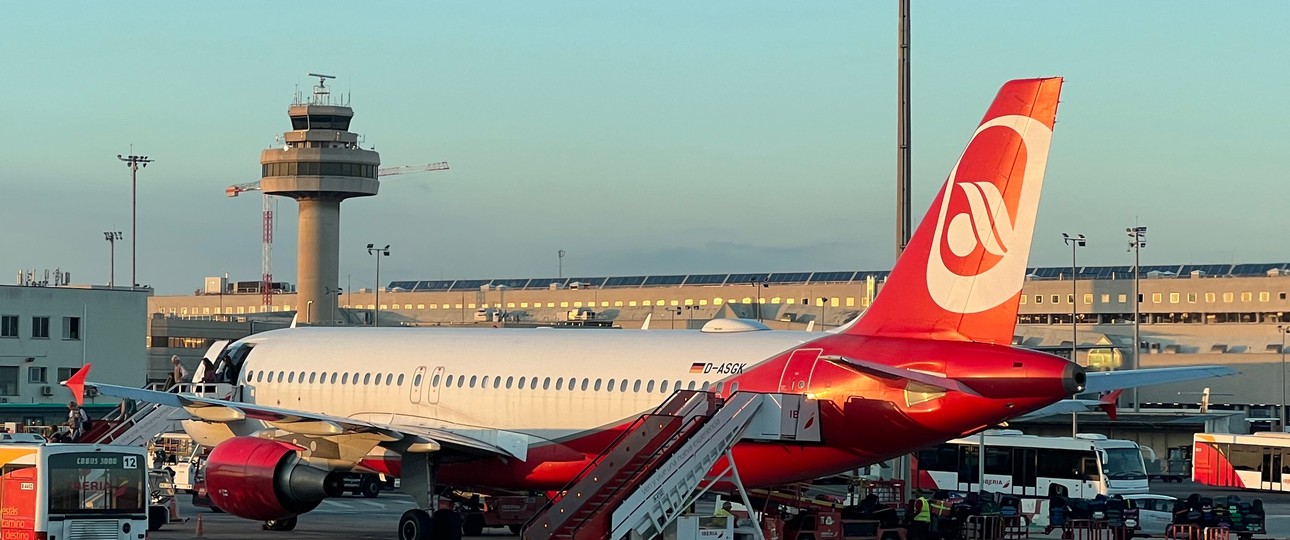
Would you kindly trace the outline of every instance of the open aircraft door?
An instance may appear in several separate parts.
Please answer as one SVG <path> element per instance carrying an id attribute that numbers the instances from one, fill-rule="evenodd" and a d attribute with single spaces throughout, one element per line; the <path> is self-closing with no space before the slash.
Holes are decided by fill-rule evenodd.
<path id="1" fill-rule="evenodd" d="M 786 363 L 781 376 L 780 387 L 780 392 L 797 394 L 806 392 L 810 385 L 810 380 L 816 363 L 823 350 L 815 348 L 813 349 L 801 349 L 793 351 Z"/>

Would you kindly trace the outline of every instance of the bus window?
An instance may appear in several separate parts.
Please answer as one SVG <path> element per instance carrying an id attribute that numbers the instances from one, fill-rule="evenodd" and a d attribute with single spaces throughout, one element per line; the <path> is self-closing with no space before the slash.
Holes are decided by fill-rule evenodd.
<path id="1" fill-rule="evenodd" d="M 959 449 L 959 478 L 960 483 L 966 483 L 970 484 L 979 482 L 978 448 L 975 446 L 962 445 Z"/>
<path id="2" fill-rule="evenodd" d="M 986 448 L 985 473 L 989 475 L 1011 475 L 1012 448 L 997 446 L 990 446 Z"/>
<path id="3" fill-rule="evenodd" d="M 1037 487 L 1036 471 L 1037 463 L 1037 452 L 1035 448 L 1014 448 L 1013 453 L 1013 476 L 1015 484 L 1020 486 L 1033 488 Z"/>
<path id="4" fill-rule="evenodd" d="M 58 515 L 71 516 L 91 514 L 128 513 L 142 514 L 146 512 L 148 489 L 145 476 L 145 467 L 138 455 L 103 452 L 77 452 L 49 455 L 48 483 L 49 511 L 51 517 Z"/>
<path id="5" fill-rule="evenodd" d="M 1101 475 L 1097 457 L 1083 457 L 1081 460 L 1081 470 L 1082 476 L 1080 479 L 1085 481 L 1096 482 L 1101 480 Z"/>

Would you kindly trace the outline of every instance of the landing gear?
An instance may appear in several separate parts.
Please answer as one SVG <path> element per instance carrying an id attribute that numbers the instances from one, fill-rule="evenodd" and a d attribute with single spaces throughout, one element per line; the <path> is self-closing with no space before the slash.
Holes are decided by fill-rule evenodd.
<path id="1" fill-rule="evenodd" d="M 465 536 L 478 536 L 482 534 L 485 524 L 484 518 L 481 514 L 475 513 L 470 513 L 465 515 L 462 521 L 462 534 Z"/>
<path id="2" fill-rule="evenodd" d="M 430 540 L 433 536 L 433 523 L 431 517 L 426 511 L 419 509 L 413 509 L 405 512 L 400 519 L 398 527 L 398 540 Z"/>
<path id="3" fill-rule="evenodd" d="M 297 517 L 294 516 L 289 518 L 277 520 L 267 520 L 262 525 L 262 530 L 279 531 L 290 531 L 294 529 L 297 523 Z"/>

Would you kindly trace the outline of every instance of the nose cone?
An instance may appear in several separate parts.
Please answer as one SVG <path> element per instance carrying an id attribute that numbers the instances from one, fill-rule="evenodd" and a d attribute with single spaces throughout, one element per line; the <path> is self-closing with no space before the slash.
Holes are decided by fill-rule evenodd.
<path id="1" fill-rule="evenodd" d="M 1065 368 L 1063 376 L 1063 382 L 1068 394 L 1077 394 L 1083 392 L 1086 387 L 1086 382 L 1087 376 L 1084 368 L 1072 362 Z"/>

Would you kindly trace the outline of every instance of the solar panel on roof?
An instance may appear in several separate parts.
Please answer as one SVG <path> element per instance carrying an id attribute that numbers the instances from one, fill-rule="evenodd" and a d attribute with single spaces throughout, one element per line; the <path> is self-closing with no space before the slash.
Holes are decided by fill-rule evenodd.
<path id="1" fill-rule="evenodd" d="M 765 282 L 770 275 L 766 273 L 752 273 L 748 274 L 730 274 L 729 278 L 727 281 L 727 285 L 746 284 L 756 282 Z"/>
<path id="2" fill-rule="evenodd" d="M 508 288 L 525 288 L 530 280 L 526 278 L 524 279 L 501 279 L 492 281 L 491 285 L 495 287 L 500 286 L 504 286 Z"/>
<path id="3" fill-rule="evenodd" d="M 857 273 L 854 271 L 833 271 L 831 272 L 817 272 L 813 273 L 809 281 L 812 283 L 843 283 L 850 282 Z"/>
<path id="4" fill-rule="evenodd" d="M 532 289 L 548 289 L 552 283 L 563 285 L 567 279 L 563 278 L 536 278 L 534 279 L 530 279 L 527 285 L 527 288 Z"/>
<path id="5" fill-rule="evenodd" d="M 684 281 L 686 277 L 685 275 L 653 275 L 647 277 L 643 284 L 646 286 L 666 286 L 681 285 Z"/>
<path id="6" fill-rule="evenodd" d="M 1266 275 L 1268 271 L 1273 269 L 1286 270 L 1286 263 L 1247 263 L 1245 264 L 1238 264 L 1233 267 L 1230 275 L 1235 276 L 1259 276 Z"/>
<path id="7" fill-rule="evenodd" d="M 455 280 L 433 280 L 429 281 L 419 281 L 415 290 L 422 291 L 445 291 L 450 289 L 455 282 Z"/>
<path id="8" fill-rule="evenodd" d="M 767 282 L 772 283 L 781 283 L 785 284 L 790 283 L 804 283 L 809 280 L 811 273 L 807 272 L 788 272 L 784 273 L 773 273 L 768 277 Z"/>
<path id="9" fill-rule="evenodd" d="M 645 282 L 646 276 L 618 276 L 614 277 L 606 278 L 603 287 L 636 287 L 640 286 Z"/>
<path id="10" fill-rule="evenodd" d="M 483 285 L 487 284 L 490 280 L 457 280 L 450 290 L 456 291 L 469 290 L 479 290 Z"/>
<path id="11" fill-rule="evenodd" d="M 685 283 L 687 285 L 719 285 L 725 283 L 729 275 L 727 274 L 708 274 L 704 275 L 689 275 Z"/>
<path id="12" fill-rule="evenodd" d="M 410 291 L 415 289 L 417 281 L 393 281 L 389 283 L 388 289 L 392 289 L 397 288 Z"/>
<path id="13" fill-rule="evenodd" d="M 581 286 L 590 287 L 599 287 L 603 286 L 607 278 L 603 277 L 589 277 L 587 278 L 571 278 L 569 281 L 569 286 L 572 286 L 573 283 L 577 283 Z"/>

